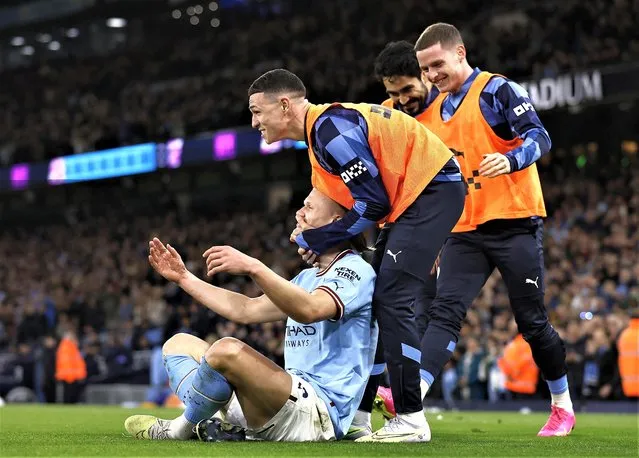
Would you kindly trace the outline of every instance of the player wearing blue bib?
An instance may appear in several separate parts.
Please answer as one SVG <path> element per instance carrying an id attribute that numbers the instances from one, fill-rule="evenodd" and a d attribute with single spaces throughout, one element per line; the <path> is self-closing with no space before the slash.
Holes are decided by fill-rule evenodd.
<path id="1" fill-rule="evenodd" d="M 210 346 L 199 338 L 186 334 L 178 334 L 170 338 L 162 349 L 171 387 L 186 406 L 184 414 L 171 421 L 145 415 L 135 415 L 125 420 L 125 429 L 135 437 L 142 439 L 191 439 L 196 431 L 201 439 L 202 423 L 208 425 L 205 436 L 209 439 L 235 440 L 244 436 L 273 441 L 318 441 L 341 439 L 348 430 L 372 369 L 378 331 L 372 316 L 371 305 L 375 280 L 374 269 L 356 252 L 366 246 L 360 236 L 323 253 L 317 260 L 316 267 L 304 270 L 291 281 L 286 281 L 259 261 L 229 247 L 212 247 L 204 253 L 210 277 L 220 272 L 250 276 L 265 293 L 260 297 L 252 298 L 214 286 L 197 278 L 187 270 L 177 251 L 157 239 L 150 242 L 150 262 L 154 269 L 168 280 L 174 281 L 197 301 L 229 320 L 245 324 L 263 323 L 286 319 L 285 354 L 285 370 L 241 341 L 226 336 Z M 336 203 L 314 189 L 297 214 L 297 226 L 294 233 L 328 224 L 342 217 L 346 211 Z M 207 421 L 214 415 L 224 422 Z"/>

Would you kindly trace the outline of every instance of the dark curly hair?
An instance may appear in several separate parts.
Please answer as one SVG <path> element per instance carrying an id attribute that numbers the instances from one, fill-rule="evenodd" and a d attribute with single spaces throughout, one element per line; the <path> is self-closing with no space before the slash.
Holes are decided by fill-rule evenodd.
<path id="1" fill-rule="evenodd" d="M 394 42 L 389 42 L 376 58 L 374 68 L 376 78 L 381 81 L 385 78 L 389 78 L 397 76 L 406 76 L 420 78 L 421 72 L 413 45 L 406 41 L 398 41 Z"/>

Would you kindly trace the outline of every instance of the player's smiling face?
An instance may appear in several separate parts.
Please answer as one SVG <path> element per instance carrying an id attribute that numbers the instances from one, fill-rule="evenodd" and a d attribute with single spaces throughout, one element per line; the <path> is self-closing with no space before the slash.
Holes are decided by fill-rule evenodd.
<path id="1" fill-rule="evenodd" d="M 387 93 L 395 105 L 404 112 L 410 115 L 416 115 L 421 109 L 428 93 L 426 86 L 420 79 L 413 76 L 400 75 L 382 79 Z"/>
<path id="2" fill-rule="evenodd" d="M 463 69 L 463 63 L 465 56 L 465 49 L 463 45 L 452 46 L 447 48 L 442 47 L 440 42 L 416 53 L 422 73 L 422 77 L 436 86 L 440 92 L 455 92 L 459 90 L 464 81 L 462 81 Z"/>
<path id="3" fill-rule="evenodd" d="M 249 109 L 252 114 L 252 127 L 259 130 L 266 143 L 269 144 L 286 138 L 287 121 L 288 99 L 284 98 L 278 98 L 278 96 L 264 93 L 255 93 L 250 96 L 249 101 Z"/>

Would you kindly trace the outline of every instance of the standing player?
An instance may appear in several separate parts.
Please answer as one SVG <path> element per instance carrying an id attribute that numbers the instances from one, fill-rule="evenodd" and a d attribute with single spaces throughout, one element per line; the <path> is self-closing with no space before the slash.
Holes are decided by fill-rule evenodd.
<path id="1" fill-rule="evenodd" d="M 375 76 L 384 86 L 389 98 L 382 103 L 383 106 L 399 110 L 413 117 L 420 122 L 425 115 L 426 108 L 439 93 L 437 90 L 432 91 L 432 84 L 421 81 L 421 71 L 412 45 L 406 41 L 389 42 L 376 58 L 374 66 Z M 391 391 L 387 388 L 379 386 L 379 380 L 384 367 L 383 353 L 378 349 L 376 356 L 375 366 L 361 404 L 355 417 L 347 438 L 356 439 L 365 435 L 370 428 L 373 403 L 380 409 L 385 417 L 389 418 L 395 415 Z M 415 305 L 418 335 L 422 337 L 428 322 L 428 316 L 426 312 L 435 297 L 436 289 L 436 269 L 435 265 L 426 278 L 424 296 Z"/>
<path id="2" fill-rule="evenodd" d="M 306 89 L 298 76 L 280 68 L 266 73 L 253 82 L 249 90 L 249 108 L 253 114 L 252 126 L 260 130 L 267 144 L 284 139 L 306 140 L 312 170 L 312 182 L 314 187 L 350 210 L 338 221 L 316 229 L 306 230 L 295 237 L 304 258 L 310 263 L 329 247 L 365 230 L 376 223 L 386 223 L 376 244 L 373 265 L 378 274 L 374 296 L 374 312 L 378 321 L 398 416 L 371 436 L 374 441 L 430 441 L 430 430 L 426 421 L 419 392 L 420 340 L 414 317 L 415 302 L 423 297 L 428 270 L 423 265 L 432 266 L 439 250 L 463 210 L 465 190 L 460 173 L 449 149 L 434 135 L 413 118 L 399 111 L 377 105 L 341 103 L 314 106 L 306 100 Z"/>
<path id="3" fill-rule="evenodd" d="M 178 253 L 169 245 L 164 246 L 157 238 L 151 242 L 149 260 L 154 269 L 168 280 L 175 282 L 197 301 L 230 320 L 245 324 L 278 321 L 287 318 L 285 345 L 285 370 L 236 338 L 222 338 L 210 346 L 202 340 L 187 334 L 176 334 L 164 344 L 163 354 L 171 388 L 186 405 L 186 413 L 173 420 L 164 420 L 148 415 L 135 415 L 125 421 L 126 430 L 138 439 L 190 439 L 196 429 L 201 438 L 201 421 L 207 420 L 220 409 L 227 423 L 249 428 L 249 433 L 256 438 L 275 441 L 318 441 L 340 439 L 350 424 L 371 370 L 377 337 L 377 327 L 372 317 L 372 301 L 375 273 L 370 265 L 349 247 L 359 248 L 367 246 L 361 235 L 349 241 L 341 242 L 329 248 L 317 259 L 318 267 L 306 269 L 289 282 L 279 276 L 259 261 L 229 247 L 213 247 L 205 252 L 209 276 L 222 272 L 250 276 L 266 294 L 254 299 L 212 285 L 197 278 L 187 270 Z M 298 213 L 301 230 L 322 226 L 344 217 L 344 209 L 314 189 Z M 237 429 L 220 428 L 220 423 L 212 423 L 213 431 L 209 428 L 207 437 L 236 439 L 243 433 Z"/>
<path id="4" fill-rule="evenodd" d="M 423 120 L 457 155 L 469 187 L 469 193 L 463 214 L 443 248 L 436 297 L 429 310 L 430 319 L 422 344 L 422 376 L 430 386 L 451 355 L 457 342 L 462 322 L 470 305 L 494 269 L 499 270 L 507 286 L 511 305 L 519 330 L 531 347 L 534 358 L 548 384 L 552 396 L 551 415 L 538 436 L 565 436 L 574 428 L 575 420 L 567 383 L 564 344 L 549 322 L 544 303 L 543 220 L 546 214 L 542 192 L 535 161 L 550 150 L 550 139 L 535 111 L 525 90 L 505 77 L 471 68 L 466 59 L 466 50 L 459 32 L 453 25 L 438 23 L 428 27 L 416 42 L 415 49 L 422 73 L 441 93 L 429 108 Z"/>

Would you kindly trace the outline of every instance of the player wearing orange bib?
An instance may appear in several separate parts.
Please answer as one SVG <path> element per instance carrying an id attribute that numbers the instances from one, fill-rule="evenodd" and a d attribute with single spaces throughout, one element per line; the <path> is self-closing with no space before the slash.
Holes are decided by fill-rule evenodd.
<path id="1" fill-rule="evenodd" d="M 312 183 L 314 187 L 349 210 L 342 218 L 322 227 L 302 231 L 303 224 L 292 235 L 305 259 L 312 264 L 318 254 L 376 224 L 385 223 L 376 244 L 372 264 L 377 273 L 372 307 L 378 321 L 398 416 L 388 426 L 374 436 L 375 440 L 391 442 L 421 442 L 430 440 L 430 430 L 425 419 L 420 394 L 420 340 L 414 316 L 414 301 L 423 296 L 428 270 L 423 266 L 433 264 L 440 248 L 461 215 L 466 190 L 458 167 L 451 152 L 441 140 L 413 118 L 399 111 L 377 105 L 342 103 L 315 105 L 308 102 L 304 85 L 297 76 L 285 70 L 279 69 L 265 73 L 249 87 L 249 108 L 252 113 L 252 126 L 260 130 L 265 141 L 270 143 L 284 139 L 306 140 L 312 171 Z M 356 272 L 343 272 L 352 281 L 357 281 Z"/>
<path id="2" fill-rule="evenodd" d="M 413 117 L 421 123 L 426 114 L 426 108 L 440 92 L 430 90 L 432 85 L 421 80 L 421 73 L 412 44 L 405 41 L 389 42 L 376 58 L 374 68 L 375 76 L 384 86 L 389 98 L 382 102 L 382 106 L 399 110 Z M 383 350 L 379 341 L 375 361 L 375 365 L 363 397 L 348 434 L 345 438 L 355 440 L 370 434 L 371 426 L 371 414 L 374 404 L 387 418 L 395 415 L 391 392 L 388 388 L 379 386 L 384 367 Z M 418 334 L 422 337 L 428 322 L 428 316 L 426 312 L 435 297 L 436 289 L 436 268 L 423 265 L 424 270 L 430 270 L 430 275 L 426 275 L 425 294 L 415 299 L 415 311 Z"/>
<path id="3" fill-rule="evenodd" d="M 469 189 L 463 214 L 443 248 L 436 297 L 429 310 L 429 323 L 422 342 L 422 378 L 430 385 L 450 357 L 457 343 L 460 329 L 468 308 L 496 267 L 507 285 L 511 307 L 520 332 L 530 345 L 535 360 L 548 384 L 552 397 L 552 414 L 539 436 L 568 435 L 576 424 L 566 378 L 565 349 L 562 341 L 549 322 L 544 303 L 543 219 L 546 215 L 540 182 L 535 162 L 550 149 L 550 139 L 535 111 L 526 91 L 520 86 L 504 77 L 471 68 L 466 59 L 466 50 L 458 30 L 453 25 L 438 23 L 427 28 L 415 44 L 416 55 L 424 77 L 441 92 L 426 112 L 422 121 L 455 152 Z"/>

